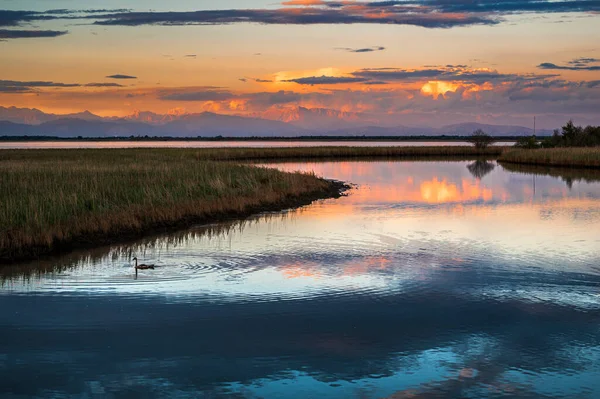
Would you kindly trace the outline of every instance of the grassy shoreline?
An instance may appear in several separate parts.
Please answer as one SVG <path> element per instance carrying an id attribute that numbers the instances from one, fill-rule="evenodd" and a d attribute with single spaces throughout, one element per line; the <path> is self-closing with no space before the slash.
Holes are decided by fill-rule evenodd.
<path id="1" fill-rule="evenodd" d="M 354 147 L 280 148 L 144 149 L 0 150 L 0 263 L 8 263 L 71 251 L 76 248 L 87 248 L 139 237 L 149 233 L 187 227 L 191 225 L 247 216 L 257 212 L 279 210 L 305 205 L 317 199 L 339 196 L 345 188 L 344 184 L 324 180 L 311 175 L 284 172 L 241 164 L 239 162 L 301 160 L 388 158 L 401 159 L 450 157 L 454 159 L 499 155 L 501 147 L 478 150 L 471 147 L 440 147 Z"/>
<path id="2" fill-rule="evenodd" d="M 59 152 L 61 160 L 77 160 L 82 158 L 82 154 L 86 154 L 96 157 L 101 157 L 108 152 L 116 158 L 125 157 L 133 157 L 139 159 L 146 157 L 192 158 L 198 161 L 263 161 L 299 159 L 342 159 L 377 158 L 396 158 L 463 157 L 470 159 L 477 157 L 499 156 L 510 147 L 496 146 L 481 150 L 470 146 L 404 146 L 382 147 L 354 147 L 324 146 L 322 147 L 297 147 L 263 148 L 238 147 L 234 148 L 170 148 L 86 149 L 0 149 L 0 162 L 3 158 L 12 159 L 27 159 L 31 158 L 31 152 L 36 152 L 36 160 L 53 160 Z"/>
<path id="3" fill-rule="evenodd" d="M 524 149 L 514 149 L 503 152 L 498 159 L 499 162 L 506 163 L 545 166 L 577 168 L 585 168 L 600 169 L 600 148 L 552 148 L 550 149 L 536 149 L 532 150 Z"/>
<path id="4" fill-rule="evenodd" d="M 477 149 L 471 146 L 405 146 L 383 147 L 328 147 L 297 147 L 275 148 L 232 148 L 196 149 L 194 157 L 198 160 L 231 161 L 280 160 L 300 159 L 304 160 L 325 159 L 334 159 L 387 158 L 403 159 L 410 158 L 453 157 L 475 157 L 498 156 L 509 147 L 496 146 L 483 149 Z"/>
<path id="5" fill-rule="evenodd" d="M 501 162 L 551 166 L 600 168 L 600 151 L 595 149 L 514 150 L 507 147 L 490 147 L 481 151 L 471 147 L 337 147 L 293 148 L 133 149 L 7 150 L 0 150 L 0 265 L 70 251 L 76 248 L 89 248 L 141 237 L 151 233 L 188 227 L 192 225 L 248 216 L 258 212 L 279 210 L 306 205 L 317 199 L 339 196 L 346 187 L 343 183 L 327 181 L 312 175 L 292 173 L 240 164 L 257 161 L 396 159 L 401 160 L 447 160 L 484 158 L 497 159 Z"/>
<path id="6" fill-rule="evenodd" d="M 25 152 L 0 151 L 0 263 L 9 263 L 69 251 L 75 248 L 92 247 L 141 236 L 153 232 L 244 216 L 263 211 L 278 210 L 305 205 L 317 199 L 339 196 L 344 187 L 342 183 L 328 181 L 309 174 L 286 173 L 271 169 L 222 162 L 198 161 L 192 154 L 169 151 L 130 151 L 125 154 L 121 152 L 77 150 L 73 151 L 29 151 Z"/>

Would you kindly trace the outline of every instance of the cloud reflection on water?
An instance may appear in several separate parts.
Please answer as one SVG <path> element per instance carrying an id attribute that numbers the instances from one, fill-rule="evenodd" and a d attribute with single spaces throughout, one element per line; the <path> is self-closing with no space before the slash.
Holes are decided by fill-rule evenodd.
<path id="1" fill-rule="evenodd" d="M 485 176 L 474 177 L 466 162 L 345 162 L 313 164 L 281 164 L 279 168 L 313 170 L 324 176 L 353 182 L 359 185 L 347 198 L 323 201 L 297 211 L 253 218 L 244 223 L 205 227 L 125 245 L 68 256 L 56 262 L 26 269 L 39 272 L 25 279 L 15 270 L 5 275 L 0 297 L 7 312 L 0 322 L 0 369 L 12 370 L 0 376 L 0 386 L 26 396 L 45 392 L 159 396 L 176 391 L 179 396 L 296 397 L 430 398 L 435 397 L 584 397 L 600 393 L 597 358 L 600 354 L 599 320 L 600 254 L 600 183 L 574 180 L 570 188 L 557 177 L 537 174 L 533 191 L 533 175 L 514 173 L 497 166 Z M 130 279 L 129 258 L 136 256 L 155 260 L 160 268 L 137 281 Z M 32 374 L 38 375 L 35 384 L 26 384 Z"/>

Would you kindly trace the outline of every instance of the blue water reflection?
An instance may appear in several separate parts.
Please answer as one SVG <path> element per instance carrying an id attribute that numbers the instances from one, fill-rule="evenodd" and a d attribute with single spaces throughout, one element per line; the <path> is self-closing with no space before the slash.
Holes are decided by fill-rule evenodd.
<path id="1" fill-rule="evenodd" d="M 582 177 L 549 174 L 545 171 L 510 170 L 495 164 L 468 162 L 342 162 L 269 165 L 286 170 L 302 170 L 358 184 L 348 197 L 316 203 L 300 210 L 257 217 L 243 223 L 210 226 L 81 254 L 3 271 L 0 292 L 0 395 L 4 397 L 104 397 L 379 398 L 541 398 L 595 398 L 600 396 L 600 181 L 591 172 Z M 135 255 L 160 266 L 154 271 L 141 272 L 136 281 L 129 262 Z"/>

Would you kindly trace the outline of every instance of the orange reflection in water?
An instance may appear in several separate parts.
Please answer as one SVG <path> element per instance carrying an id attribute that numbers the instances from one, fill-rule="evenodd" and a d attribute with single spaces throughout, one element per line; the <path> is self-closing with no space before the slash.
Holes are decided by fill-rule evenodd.
<path id="1" fill-rule="evenodd" d="M 347 200 L 356 203 L 411 203 L 444 204 L 453 203 L 470 202 L 482 200 L 486 202 L 491 201 L 494 197 L 494 193 L 492 189 L 475 180 L 463 179 L 458 183 L 454 183 L 447 180 L 436 177 L 424 181 L 418 182 L 416 177 L 410 177 L 393 184 L 378 184 L 360 188 L 351 195 Z"/>
<path id="2" fill-rule="evenodd" d="M 289 171 L 306 170 L 314 171 L 319 176 L 333 177 L 342 180 L 358 184 L 358 189 L 353 191 L 349 197 L 337 202 L 345 204 L 394 203 L 414 203 L 439 204 L 483 201 L 487 202 L 497 198 L 506 201 L 510 196 L 503 187 L 497 186 L 493 188 L 487 186 L 480 180 L 473 178 L 440 176 L 436 173 L 427 175 L 427 171 L 420 171 L 418 162 L 378 162 L 374 163 L 364 162 L 335 162 L 320 164 L 297 164 L 277 165 L 278 168 Z M 361 181 L 367 181 L 367 184 L 361 185 Z"/>
<path id="3" fill-rule="evenodd" d="M 315 263 L 307 262 L 303 263 L 297 262 L 296 263 L 288 264 L 281 267 L 279 269 L 285 278 L 288 279 L 309 278 L 318 279 L 322 277 L 320 271 L 319 272 L 320 265 Z"/>
<path id="4" fill-rule="evenodd" d="M 471 182 L 466 179 L 462 179 L 462 184 L 460 189 L 456 184 L 449 183 L 445 179 L 441 181 L 436 177 L 431 180 L 421 183 L 420 188 L 421 200 L 428 203 L 441 203 L 458 202 L 479 200 L 490 201 L 493 197 L 491 189 L 482 187 L 479 181 Z"/>
<path id="5" fill-rule="evenodd" d="M 384 270 L 391 266 L 392 261 L 384 256 L 373 256 L 364 258 L 351 260 L 335 265 L 335 276 L 347 276 L 366 275 L 373 271 L 380 270 Z M 287 264 L 278 268 L 286 279 L 293 279 L 306 278 L 319 279 L 323 277 L 323 264 L 312 262 L 296 262 L 298 263 Z"/>
<path id="6" fill-rule="evenodd" d="M 499 211 L 503 216 L 495 220 L 499 230 L 511 231 L 515 224 L 527 220 L 533 226 L 539 226 L 541 215 L 547 224 L 548 219 L 568 215 L 573 219 L 584 212 L 587 220 L 597 218 L 597 199 L 588 197 L 593 194 L 572 192 L 563 182 L 539 179 L 536 184 L 534 180 L 516 175 L 514 180 L 500 179 L 479 179 L 466 175 L 467 163 L 462 164 L 411 161 L 397 162 L 337 162 L 277 164 L 277 168 L 290 171 L 312 171 L 318 175 L 350 182 L 358 185 L 345 197 L 317 204 L 303 209 L 303 216 L 324 222 L 331 219 L 352 218 L 364 211 L 365 206 L 373 211 L 382 204 L 417 206 L 421 204 L 428 205 L 427 210 L 422 210 L 429 216 L 442 214 L 471 218 L 493 218 Z M 561 223 L 569 224 L 565 218 Z M 408 223 L 405 216 L 402 223 Z M 443 223 L 450 223 L 445 218 Z"/>

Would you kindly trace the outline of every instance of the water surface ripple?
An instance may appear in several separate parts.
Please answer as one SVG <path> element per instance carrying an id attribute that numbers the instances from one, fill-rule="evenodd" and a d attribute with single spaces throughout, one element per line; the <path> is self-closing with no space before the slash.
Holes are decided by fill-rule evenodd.
<path id="1" fill-rule="evenodd" d="M 600 173 L 588 171 L 580 173 L 504 167 L 488 161 L 464 162 L 348 162 L 275 164 L 265 166 L 305 171 L 358 184 L 346 198 L 321 201 L 298 210 L 256 216 L 244 221 L 204 226 L 126 244 L 70 254 L 63 257 L 0 269 L 0 396 L 8 398 L 39 397 L 328 398 L 600 398 Z M 134 272 L 131 260 L 134 256 L 157 265 L 155 270 Z"/>

